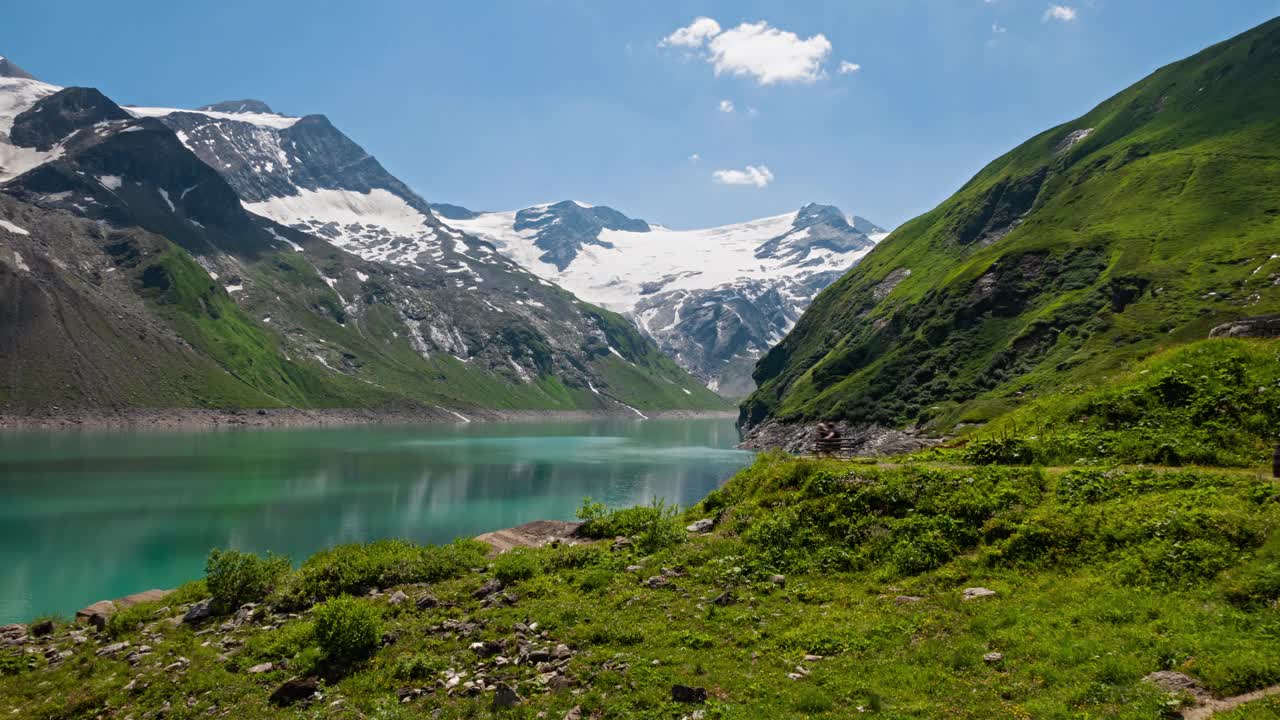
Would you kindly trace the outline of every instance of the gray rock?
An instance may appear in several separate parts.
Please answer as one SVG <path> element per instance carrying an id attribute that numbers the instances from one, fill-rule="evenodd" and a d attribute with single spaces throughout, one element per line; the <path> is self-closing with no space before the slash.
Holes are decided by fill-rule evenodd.
<path id="1" fill-rule="evenodd" d="M 274 691 L 269 699 L 271 703 L 280 707 L 286 707 L 311 698 L 317 693 L 319 685 L 317 677 L 295 677 L 287 681 Z"/>
<path id="2" fill-rule="evenodd" d="M 208 598 L 200 601 L 192 605 L 184 615 L 182 619 L 182 623 L 194 624 L 210 618 L 213 614 L 211 607 L 212 599 Z"/>
<path id="3" fill-rule="evenodd" d="M 18 624 L 10 624 L 0 628 L 0 647 L 10 647 L 20 645 L 27 643 L 29 639 L 26 626 Z"/>
<path id="4" fill-rule="evenodd" d="M 693 533 L 705 533 L 711 531 L 714 527 L 716 522 L 714 518 L 705 518 L 696 521 L 688 526 L 687 525 L 686 531 Z"/>
<path id="5" fill-rule="evenodd" d="M 101 657 L 108 657 L 113 656 L 130 647 L 130 643 L 127 641 L 122 641 L 105 646 L 96 651 L 95 655 Z"/>
<path id="6" fill-rule="evenodd" d="M 981 587 L 966 588 L 962 592 L 962 599 L 968 601 L 996 596 L 996 591 Z"/>
<path id="7" fill-rule="evenodd" d="M 504 683 L 499 683 L 496 688 L 493 703 L 493 709 L 500 709 L 511 708 L 520 704 L 523 700 L 511 687 Z"/>
<path id="8" fill-rule="evenodd" d="M 1199 700 L 1207 699 L 1211 696 L 1207 689 L 1197 679 L 1176 671 L 1158 671 L 1143 677 L 1144 681 L 1154 684 L 1162 690 L 1173 695 L 1189 694 Z"/>
<path id="9" fill-rule="evenodd" d="M 1244 318 L 1215 326 L 1210 332 L 1210 338 L 1226 337 L 1235 338 L 1275 338 L 1280 337 L 1280 314 Z"/>
<path id="10" fill-rule="evenodd" d="M 502 590 L 503 586 L 502 582 L 495 578 L 487 581 L 478 589 L 473 593 L 473 597 L 477 599 L 483 599 Z"/>
<path id="11" fill-rule="evenodd" d="M 440 601 L 431 594 L 429 593 L 423 593 L 416 598 L 415 604 L 418 609 L 422 610 L 434 608 L 440 606 Z"/>
<path id="12" fill-rule="evenodd" d="M 924 599 L 920 596 L 900 595 L 894 598 L 894 601 L 899 604 L 911 604 L 920 602 Z"/>
<path id="13" fill-rule="evenodd" d="M 408 596 L 403 592 L 397 589 L 388 599 L 389 604 L 396 606 L 408 601 Z"/>
<path id="14" fill-rule="evenodd" d="M 984 655 L 983 658 L 984 662 L 992 665 L 1001 663 L 1004 659 L 1003 654 L 998 652 L 991 652 Z"/>
<path id="15" fill-rule="evenodd" d="M 97 602 L 82 609 L 76 612 L 75 616 L 76 622 L 87 623 L 97 628 L 101 629 L 105 627 L 107 621 L 118 610 L 113 602 L 104 600 Z"/>
<path id="16" fill-rule="evenodd" d="M 777 586 L 784 586 L 786 581 L 785 575 L 775 574 L 770 577 L 770 582 Z"/>
<path id="17" fill-rule="evenodd" d="M 249 674 L 260 674 L 270 672 L 274 669 L 274 664 L 271 662 L 265 662 L 249 668 L 246 672 Z"/>
<path id="18" fill-rule="evenodd" d="M 694 687 L 677 684 L 672 686 L 671 691 L 671 697 L 673 701 L 687 703 L 704 703 L 707 699 L 707 690 L 702 687 Z"/>
<path id="19" fill-rule="evenodd" d="M 50 619 L 46 619 L 31 626 L 30 631 L 31 634 L 37 637 L 42 637 L 52 634 L 55 628 L 54 622 Z"/>

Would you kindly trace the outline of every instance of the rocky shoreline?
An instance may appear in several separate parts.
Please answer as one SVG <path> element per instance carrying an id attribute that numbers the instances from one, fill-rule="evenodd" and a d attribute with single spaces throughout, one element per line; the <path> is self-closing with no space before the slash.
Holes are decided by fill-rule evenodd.
<path id="1" fill-rule="evenodd" d="M 926 436 L 922 431 L 888 428 L 873 424 L 856 424 L 841 421 L 833 423 L 842 439 L 842 454 L 862 456 L 882 456 L 909 453 L 928 448 L 941 443 L 943 439 Z M 781 450 L 795 454 L 808 454 L 814 452 L 815 430 L 816 423 L 783 423 L 768 421 L 747 429 L 744 433 L 740 448 L 756 450 Z"/>
<path id="2" fill-rule="evenodd" d="M 433 406 L 374 409 L 348 408 L 312 409 L 278 408 L 244 409 L 160 408 L 51 408 L 0 410 L 0 430 L 35 429 L 202 429 L 373 425 L 454 424 L 473 422 L 581 421 L 611 419 L 640 419 L 632 411 L 621 408 L 615 411 L 470 410 L 459 412 Z M 645 419 L 733 418 L 735 414 L 728 411 L 695 411 L 674 410 L 645 413 Z"/>

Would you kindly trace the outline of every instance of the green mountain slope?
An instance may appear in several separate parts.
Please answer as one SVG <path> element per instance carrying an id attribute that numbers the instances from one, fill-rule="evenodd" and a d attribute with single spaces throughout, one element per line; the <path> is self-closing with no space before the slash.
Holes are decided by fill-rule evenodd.
<path id="1" fill-rule="evenodd" d="M 979 423 L 1017 407 L 1023 400 L 1070 382 L 1093 382 L 1160 349 L 1204 337 L 1220 322 L 1280 311 L 1280 70 L 1280 20 L 1275 20 L 1160 70 L 1081 117 L 1040 134 L 990 164 L 946 202 L 899 228 L 845 277 L 819 296 L 791 333 L 759 362 L 754 375 L 761 388 L 742 405 L 741 422 L 747 428 L 826 417 L 883 425 L 926 423 L 943 430 L 963 421 Z"/>

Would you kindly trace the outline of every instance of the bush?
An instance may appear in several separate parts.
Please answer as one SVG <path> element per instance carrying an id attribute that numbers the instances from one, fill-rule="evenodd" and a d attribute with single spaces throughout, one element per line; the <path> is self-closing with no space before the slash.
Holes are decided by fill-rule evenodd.
<path id="1" fill-rule="evenodd" d="M 686 534 L 679 520 L 679 509 L 675 506 L 667 506 L 663 500 L 656 498 L 648 505 L 610 511 L 601 503 L 585 498 L 577 514 L 578 518 L 586 522 L 578 533 L 591 538 L 609 538 L 623 536 L 632 538 L 640 551 L 648 554 L 685 541 Z"/>
<path id="2" fill-rule="evenodd" d="M 230 612 L 246 603 L 261 601 L 271 592 L 277 582 L 290 571 L 291 566 L 287 558 L 271 555 L 264 559 L 254 554 L 233 550 L 213 549 L 206 560 L 206 586 L 213 599 L 212 606 L 216 612 Z"/>
<path id="3" fill-rule="evenodd" d="M 344 594 L 359 594 L 370 588 L 384 588 L 400 584 L 440 581 L 456 577 L 486 563 L 487 546 L 471 540 L 460 540 L 445 546 L 420 546 L 404 540 L 382 540 L 369 543 L 341 545 L 313 555 L 299 568 L 297 586 L 289 589 L 293 596 L 320 600 Z"/>
<path id="4" fill-rule="evenodd" d="M 1028 441 L 1020 437 L 983 438 L 970 442 L 961 456 L 964 462 L 976 465 L 1030 465 L 1036 461 L 1036 454 Z"/>
<path id="5" fill-rule="evenodd" d="M 378 609 L 368 602 L 343 595 L 329 600 L 314 609 L 314 634 L 320 647 L 330 659 L 340 662 L 348 662 L 360 660 L 372 654 L 380 644 L 382 632 L 382 620 Z"/>
<path id="6" fill-rule="evenodd" d="M 494 576 L 506 586 L 523 580 L 528 580 L 541 573 L 543 569 L 540 559 L 535 553 L 523 548 L 516 548 L 498 556 L 494 564 Z"/>

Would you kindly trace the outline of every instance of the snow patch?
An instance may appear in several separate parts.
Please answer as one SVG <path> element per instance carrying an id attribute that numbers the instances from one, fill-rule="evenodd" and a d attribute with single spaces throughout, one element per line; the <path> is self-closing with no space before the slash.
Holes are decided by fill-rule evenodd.
<path id="1" fill-rule="evenodd" d="M 26 236 L 30 234 L 27 230 L 7 220 L 0 219 L 0 227 L 11 233 L 18 235 Z"/>
<path id="2" fill-rule="evenodd" d="M 16 251 L 14 252 L 15 264 L 18 270 L 29 273 L 31 272 L 31 268 L 26 263 L 21 255 Z"/>
<path id="3" fill-rule="evenodd" d="M 187 113 L 207 116 L 213 119 L 246 123 L 262 127 L 274 128 L 278 130 L 291 127 L 298 122 L 300 118 L 264 113 L 228 113 L 211 111 L 153 107 L 136 107 L 130 106 L 122 109 L 135 117 L 163 117 L 176 113 Z"/>
<path id="4" fill-rule="evenodd" d="M 95 178 L 103 187 L 113 191 L 119 189 L 122 185 L 122 179 L 120 176 L 110 175 L 105 175 L 101 176 L 96 176 Z"/>
<path id="5" fill-rule="evenodd" d="M 159 193 L 165 202 L 168 206 L 171 212 L 176 212 L 176 208 L 169 195 L 167 191 L 163 188 L 157 188 Z"/>

